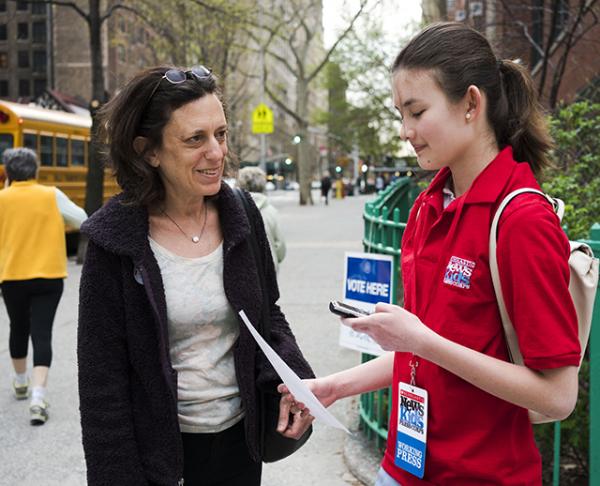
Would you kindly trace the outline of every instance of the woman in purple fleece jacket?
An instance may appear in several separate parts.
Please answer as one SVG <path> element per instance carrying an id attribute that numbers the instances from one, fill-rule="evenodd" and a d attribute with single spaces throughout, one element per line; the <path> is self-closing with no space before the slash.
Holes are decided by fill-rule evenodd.
<path id="1" fill-rule="evenodd" d="M 280 381 L 237 316 L 242 308 L 254 324 L 260 321 L 263 290 L 267 292 L 270 304 L 271 345 L 303 379 L 314 375 L 302 355 L 285 318 L 276 303 L 279 296 L 275 273 L 260 213 L 252 203 L 249 216 L 222 178 L 226 165 L 228 126 L 214 75 L 202 66 L 188 70 L 159 67 L 138 74 L 101 112 L 101 136 L 108 145 L 110 161 L 123 192 L 98 210 L 82 228 L 90 240 L 81 280 L 78 349 L 81 422 L 89 485 L 195 485 L 259 486 L 261 474 L 260 431 L 257 388 L 274 391 Z M 306 413 L 293 414 L 283 436 L 299 438 L 313 420 Z M 249 240 L 252 231 L 256 236 L 262 256 L 255 264 Z M 265 274 L 267 289 L 261 289 L 259 273 Z"/>

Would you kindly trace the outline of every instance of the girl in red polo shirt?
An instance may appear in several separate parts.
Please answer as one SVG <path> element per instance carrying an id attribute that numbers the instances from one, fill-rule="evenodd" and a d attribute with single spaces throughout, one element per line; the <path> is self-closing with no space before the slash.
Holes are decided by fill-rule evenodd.
<path id="1" fill-rule="evenodd" d="M 551 206 L 537 194 L 525 194 L 511 202 L 502 215 L 498 231 L 497 251 L 502 290 L 526 366 L 510 364 L 489 268 L 488 237 L 495 210 L 506 194 L 521 187 L 539 188 L 534 175 L 546 166 L 552 142 L 528 72 L 516 62 L 498 59 L 482 34 L 460 23 L 433 24 L 415 36 L 396 58 L 392 72 L 394 102 L 402 120 L 401 137 L 412 144 L 422 168 L 439 171 L 430 185 L 415 201 L 402 241 L 401 266 L 404 289 L 404 307 L 379 303 L 371 316 L 344 321 L 358 331 L 367 333 L 390 353 L 360 366 L 309 382 L 313 391 L 326 406 L 344 397 L 392 385 L 393 397 L 387 447 L 377 485 L 507 485 L 541 484 L 541 464 L 527 408 L 556 421 L 568 417 L 577 400 L 577 376 L 580 354 L 575 310 L 569 294 L 568 241 Z M 283 401 L 294 404 L 282 385 Z M 282 431 L 288 417 L 283 409 Z"/>

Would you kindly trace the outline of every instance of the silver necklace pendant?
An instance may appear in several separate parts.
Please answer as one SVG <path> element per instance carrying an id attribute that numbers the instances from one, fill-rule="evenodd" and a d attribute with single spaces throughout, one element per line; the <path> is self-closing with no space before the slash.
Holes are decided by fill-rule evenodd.
<path id="1" fill-rule="evenodd" d="M 166 212 L 164 208 L 161 209 L 162 213 L 173 223 L 186 238 L 190 238 L 193 243 L 195 244 L 199 243 L 200 239 L 202 238 L 206 225 L 208 217 L 208 208 L 206 202 L 204 205 L 204 219 L 201 230 L 199 235 L 194 235 L 190 237 L 170 215 Z"/>

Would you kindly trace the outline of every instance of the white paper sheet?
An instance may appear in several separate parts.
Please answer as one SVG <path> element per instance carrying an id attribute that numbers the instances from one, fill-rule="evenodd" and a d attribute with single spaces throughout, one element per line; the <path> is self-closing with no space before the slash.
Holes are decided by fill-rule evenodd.
<path id="1" fill-rule="evenodd" d="M 348 429 L 334 416 L 323 406 L 317 398 L 303 382 L 276 353 L 262 337 L 250 322 L 243 310 L 239 312 L 242 319 L 259 346 L 263 351 L 266 356 L 283 382 L 294 396 L 297 401 L 303 403 L 310 410 L 310 414 L 318 421 L 330 426 L 343 430 L 348 433 L 350 433 Z"/>

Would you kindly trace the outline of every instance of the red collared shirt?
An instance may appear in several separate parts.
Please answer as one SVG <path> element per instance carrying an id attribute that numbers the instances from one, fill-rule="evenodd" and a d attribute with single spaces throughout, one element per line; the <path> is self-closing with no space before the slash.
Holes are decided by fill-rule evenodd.
<path id="1" fill-rule="evenodd" d="M 540 188 L 528 164 L 515 162 L 508 146 L 481 172 L 467 192 L 443 209 L 443 187 L 451 172 L 443 168 L 414 203 L 402 241 L 401 266 L 404 288 L 405 308 L 414 313 L 428 326 L 444 337 L 480 352 L 508 361 L 506 344 L 492 283 L 488 260 L 489 231 L 495 211 L 505 195 L 520 187 Z M 429 391 L 429 418 L 424 480 L 420 480 L 394 466 L 398 399 L 397 383 L 410 381 L 409 353 L 395 353 L 393 397 L 387 448 L 383 462 L 384 469 L 404 486 L 413 484 L 508 485 L 541 484 L 541 461 L 526 410 L 491 395 L 432 363 L 419 358 L 415 384 Z M 498 233 L 498 261 L 502 287 L 507 309 L 517 333 L 526 366 L 540 370 L 579 364 L 580 351 L 575 310 L 569 292 L 568 241 L 551 206 L 538 195 L 524 194 L 509 204 L 501 217 Z"/>

